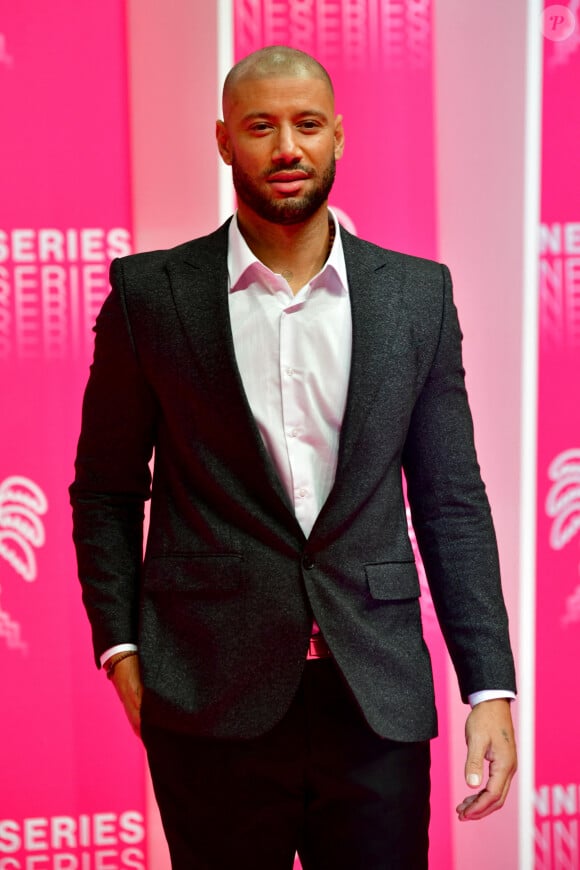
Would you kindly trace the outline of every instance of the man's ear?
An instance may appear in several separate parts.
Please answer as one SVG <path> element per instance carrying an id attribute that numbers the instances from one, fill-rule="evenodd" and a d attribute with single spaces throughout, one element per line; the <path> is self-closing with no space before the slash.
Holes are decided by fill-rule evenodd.
<path id="1" fill-rule="evenodd" d="M 344 150 L 344 137 L 343 120 L 342 115 L 337 115 L 335 118 L 334 145 L 334 153 L 335 159 L 339 159 L 342 157 Z"/>
<path id="2" fill-rule="evenodd" d="M 231 165 L 232 161 L 230 138 L 225 123 L 219 119 L 216 123 L 216 139 L 219 152 L 223 160 L 226 165 Z"/>

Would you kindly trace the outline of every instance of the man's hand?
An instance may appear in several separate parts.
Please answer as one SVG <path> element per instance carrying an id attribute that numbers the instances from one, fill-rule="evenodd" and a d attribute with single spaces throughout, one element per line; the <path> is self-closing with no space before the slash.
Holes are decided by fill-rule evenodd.
<path id="1" fill-rule="evenodd" d="M 133 655 L 119 661 L 115 666 L 112 681 L 121 700 L 130 723 L 136 735 L 140 737 L 140 713 L 143 690 L 139 667 L 138 655 Z"/>
<path id="2" fill-rule="evenodd" d="M 503 806 L 513 777 L 517 767 L 517 759 L 514 732 L 509 701 L 504 699 L 484 701 L 474 706 L 466 722 L 466 739 L 468 750 L 465 771 L 466 783 L 470 788 L 479 788 L 478 794 L 467 796 L 457 808 L 459 820 L 477 820 L 483 818 Z M 483 788 L 484 760 L 489 761 L 489 777 Z"/>

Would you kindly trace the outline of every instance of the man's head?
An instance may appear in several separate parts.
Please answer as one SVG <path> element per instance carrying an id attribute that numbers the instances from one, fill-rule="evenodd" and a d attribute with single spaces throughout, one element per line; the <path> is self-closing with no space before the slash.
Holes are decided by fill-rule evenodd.
<path id="1" fill-rule="evenodd" d="M 229 102 L 235 92 L 236 85 L 244 79 L 262 79 L 301 77 L 320 80 L 326 84 L 334 100 L 334 93 L 331 79 L 325 68 L 312 56 L 300 50 L 281 45 L 264 47 L 252 53 L 241 60 L 230 70 L 224 82 L 222 98 L 222 107 L 225 119 L 227 114 Z"/>
<path id="2" fill-rule="evenodd" d="M 232 169 L 240 213 L 250 219 L 252 215 L 274 223 L 293 224 L 304 222 L 325 205 L 334 180 L 335 160 L 342 155 L 344 141 L 341 118 L 334 115 L 334 95 L 331 81 L 325 69 L 309 54 L 283 46 L 271 46 L 253 53 L 236 64 L 226 78 L 223 94 L 224 120 L 217 123 L 216 132 L 220 155 Z"/>

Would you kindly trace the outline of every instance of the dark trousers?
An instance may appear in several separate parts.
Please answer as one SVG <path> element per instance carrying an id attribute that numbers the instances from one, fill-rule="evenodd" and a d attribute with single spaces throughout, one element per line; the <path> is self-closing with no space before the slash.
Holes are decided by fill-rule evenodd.
<path id="1" fill-rule="evenodd" d="M 370 730 L 331 659 L 307 661 L 300 688 L 286 716 L 274 729 L 257 739 L 229 741 L 193 737 L 143 725 L 143 737 L 174 870 L 291 870 L 296 850 L 305 870 L 427 870 L 430 752 L 428 743 L 397 743 L 380 738 Z"/>

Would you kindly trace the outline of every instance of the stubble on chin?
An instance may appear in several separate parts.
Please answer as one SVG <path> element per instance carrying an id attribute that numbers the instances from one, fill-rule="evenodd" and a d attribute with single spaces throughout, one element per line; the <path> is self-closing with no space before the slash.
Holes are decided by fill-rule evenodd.
<path id="1" fill-rule="evenodd" d="M 290 197 L 283 199 L 275 199 L 267 194 L 250 176 L 243 172 L 235 160 L 232 163 L 232 175 L 234 186 L 238 199 L 263 219 L 273 223 L 289 225 L 303 222 L 316 213 L 328 198 L 334 182 L 336 168 L 334 156 L 322 176 L 312 176 L 317 182 L 309 193 L 302 196 Z"/>

